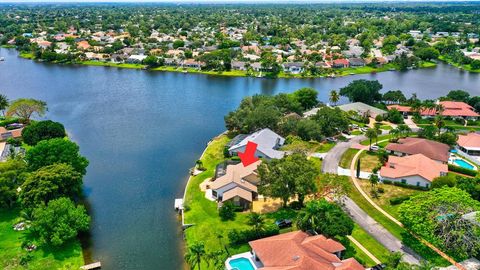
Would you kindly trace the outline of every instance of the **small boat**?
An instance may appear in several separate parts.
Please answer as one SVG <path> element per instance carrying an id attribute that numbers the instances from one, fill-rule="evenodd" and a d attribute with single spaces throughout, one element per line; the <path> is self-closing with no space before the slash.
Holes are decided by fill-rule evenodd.
<path id="1" fill-rule="evenodd" d="M 0 57 L 0 61 L 4 61 L 6 59 L 4 57 Z"/>
<path id="2" fill-rule="evenodd" d="M 181 71 L 184 73 L 188 73 L 188 71 L 186 70 Z"/>

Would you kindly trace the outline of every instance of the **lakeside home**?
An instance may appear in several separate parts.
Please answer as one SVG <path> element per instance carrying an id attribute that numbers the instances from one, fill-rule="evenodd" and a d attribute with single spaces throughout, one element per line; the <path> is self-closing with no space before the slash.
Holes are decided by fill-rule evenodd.
<path id="1" fill-rule="evenodd" d="M 427 139 L 419 138 L 407 137 L 409 138 L 399 139 L 397 143 L 390 143 L 384 148 L 391 154 L 398 156 L 406 156 L 418 154 L 421 154 L 427 157 L 440 163 L 447 164 L 449 157 L 449 153 L 450 147 L 447 145 L 439 142 L 433 141 Z"/>
<path id="2" fill-rule="evenodd" d="M 230 201 L 235 205 L 243 208 L 244 209 L 249 209 L 251 205 L 252 201 L 256 200 L 258 196 L 257 186 L 260 180 L 256 171 L 261 162 L 260 160 L 259 160 L 245 167 L 242 163 L 231 165 L 227 165 L 225 172 L 207 186 L 212 190 L 212 197 L 221 204 L 225 203 L 226 201 Z"/>
<path id="3" fill-rule="evenodd" d="M 361 115 L 365 115 L 367 114 L 371 116 L 372 117 L 376 117 L 377 115 L 381 115 L 383 116 L 387 114 L 387 111 L 377 108 L 361 102 L 356 102 L 352 103 L 336 106 L 345 112 L 354 111 Z"/>
<path id="4" fill-rule="evenodd" d="M 353 258 L 341 259 L 346 249 L 342 244 L 332 239 L 327 238 L 322 235 L 317 235 L 311 236 L 303 231 L 295 231 L 248 242 L 252 250 L 250 253 L 243 253 L 244 257 L 235 258 L 234 260 L 245 259 L 250 265 L 252 260 L 255 264 L 245 269 L 272 269 L 311 270 L 364 270 L 365 268 L 357 261 Z M 235 265 L 229 258 L 226 263 L 227 269 L 235 269 Z"/>
<path id="5" fill-rule="evenodd" d="M 422 109 L 419 111 L 420 115 L 424 118 L 428 118 L 433 117 L 439 114 L 446 117 L 461 118 L 471 120 L 476 120 L 480 115 L 475 111 L 473 107 L 464 102 L 452 101 L 441 101 L 436 103 L 441 106 L 442 110 L 438 112 L 436 108 L 426 109 Z M 395 109 L 404 114 L 412 114 L 413 112 L 411 106 L 395 105 L 390 105 L 386 107 L 390 110 Z"/>
<path id="6" fill-rule="evenodd" d="M 480 156 L 480 134 L 476 133 L 469 133 L 465 135 L 459 135 L 458 137 L 457 144 L 460 150 L 468 154 L 469 155 L 476 156 Z"/>
<path id="7" fill-rule="evenodd" d="M 429 158 L 422 154 L 415 154 L 413 155 L 400 157 L 394 156 L 389 156 L 388 162 L 380 168 L 379 174 L 381 179 L 410 185 L 426 187 L 428 188 L 433 180 L 437 177 L 446 175 L 448 171 L 448 166 L 437 162 Z"/>
<path id="8" fill-rule="evenodd" d="M 231 155 L 236 155 L 240 152 L 244 152 L 247 144 L 250 141 L 257 144 L 257 148 L 255 152 L 255 157 L 260 158 L 266 158 L 267 160 L 275 158 L 278 159 L 282 158 L 285 154 L 285 152 L 277 150 L 279 148 L 285 143 L 285 139 L 268 128 L 266 128 L 248 135 L 239 135 L 232 140 L 233 145 L 228 145 L 230 146 L 228 150 Z"/>
<path id="9" fill-rule="evenodd" d="M 21 138 L 23 128 L 13 129 L 14 130 L 9 130 L 3 127 L 0 127 L 0 141 L 4 141 L 10 138 L 15 138 L 13 139 L 20 138 Z"/>

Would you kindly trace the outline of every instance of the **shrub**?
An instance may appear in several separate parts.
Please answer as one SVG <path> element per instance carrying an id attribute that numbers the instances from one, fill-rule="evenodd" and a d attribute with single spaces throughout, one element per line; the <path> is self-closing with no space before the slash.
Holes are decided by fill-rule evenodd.
<path id="1" fill-rule="evenodd" d="M 375 119 L 376 122 L 382 122 L 383 120 L 383 116 L 379 114 L 379 115 L 376 116 Z"/>
<path id="2" fill-rule="evenodd" d="M 227 200 L 219 209 L 219 215 L 222 221 L 233 220 L 234 220 L 236 215 L 235 210 L 236 212 L 236 207 L 232 202 L 228 201 Z"/>
<path id="3" fill-rule="evenodd" d="M 63 124 L 49 120 L 45 121 L 36 122 L 26 127 L 22 131 L 22 136 L 25 143 L 32 146 L 36 145 L 39 141 L 56 138 L 62 138 L 66 136 L 66 134 Z"/>
<path id="4" fill-rule="evenodd" d="M 388 180 L 383 180 L 382 182 L 385 184 L 392 184 L 392 181 Z"/>
<path id="5" fill-rule="evenodd" d="M 11 145 L 15 147 L 18 147 L 22 145 L 20 144 L 22 144 L 20 139 L 16 138 L 8 138 L 6 142 Z"/>
<path id="6" fill-rule="evenodd" d="M 402 203 L 407 200 L 409 200 L 411 196 L 407 195 L 403 196 L 401 196 L 395 197 L 390 199 L 389 201 L 391 205 L 398 205 Z"/>
<path id="7" fill-rule="evenodd" d="M 448 168 L 450 172 L 451 171 L 467 175 L 471 176 L 475 176 L 477 175 L 477 171 L 472 170 L 458 166 L 450 164 L 448 164 Z"/>
<path id="8" fill-rule="evenodd" d="M 406 188 L 418 190 L 428 190 L 431 189 L 426 187 L 420 186 L 410 185 L 405 183 L 397 182 L 393 182 L 393 185 L 398 186 L 400 186 Z"/>
<path id="9" fill-rule="evenodd" d="M 228 236 L 230 244 L 235 245 L 240 245 L 250 241 L 267 237 L 279 234 L 279 230 L 278 226 L 274 225 L 273 226 L 269 226 L 265 228 L 266 229 L 260 231 L 248 230 L 244 230 L 240 231 L 236 229 L 233 230 L 228 233 Z"/>
<path id="10" fill-rule="evenodd" d="M 378 187 L 377 189 L 378 193 L 382 193 L 382 195 L 385 191 L 382 187 Z"/>

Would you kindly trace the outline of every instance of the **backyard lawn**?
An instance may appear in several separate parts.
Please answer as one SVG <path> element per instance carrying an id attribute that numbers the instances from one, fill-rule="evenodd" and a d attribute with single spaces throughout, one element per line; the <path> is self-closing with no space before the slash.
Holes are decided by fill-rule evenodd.
<path id="1" fill-rule="evenodd" d="M 378 165 L 379 161 L 379 159 L 375 152 L 363 151 L 360 155 L 360 163 L 361 171 L 366 171 L 370 172 Z M 340 167 L 347 169 L 350 169 L 351 162 L 353 158 L 358 152 L 360 150 L 356 149 L 350 148 L 342 155 L 340 162 Z"/>
<path id="2" fill-rule="evenodd" d="M 36 251 L 29 252 L 21 248 L 23 242 L 27 240 L 31 239 L 27 231 L 16 231 L 11 227 L 18 222 L 19 213 L 19 209 L 15 209 L 0 209 L 0 269 L 6 269 L 10 270 L 19 269 L 37 269 L 41 270 L 60 269 L 77 269 L 84 264 L 82 249 L 79 240 L 73 241 L 60 248 L 55 249 L 48 247 L 38 247 Z M 21 265 L 21 261 L 27 261 L 27 265 Z M 30 256 L 30 260 L 26 259 Z"/>
<path id="3" fill-rule="evenodd" d="M 383 209 L 397 219 L 399 218 L 398 210 L 400 205 L 390 205 L 390 199 L 407 196 L 411 196 L 419 193 L 423 191 L 411 189 L 390 184 L 385 184 L 379 183 L 376 188 L 382 188 L 384 191 L 384 193 L 380 193 L 378 198 L 374 198 L 369 194 L 371 194 L 372 186 L 368 180 L 360 180 L 360 184 L 362 188 L 373 201 Z"/>
<path id="4" fill-rule="evenodd" d="M 325 153 L 335 146 L 335 143 L 330 142 L 326 142 L 320 143 L 315 141 L 311 141 L 309 142 L 297 139 L 296 139 L 291 142 L 291 143 L 283 145 L 280 150 L 287 151 L 299 151 L 304 152 L 308 154 L 315 153 Z"/>
<path id="5" fill-rule="evenodd" d="M 352 182 L 352 187 L 350 192 L 348 196 L 361 208 L 370 216 L 381 225 L 397 238 L 401 240 L 404 244 L 412 249 L 425 259 L 437 266 L 446 266 L 450 264 L 439 255 L 419 241 L 412 236 L 407 230 L 393 222 L 372 206 L 360 193 L 354 186 Z"/>

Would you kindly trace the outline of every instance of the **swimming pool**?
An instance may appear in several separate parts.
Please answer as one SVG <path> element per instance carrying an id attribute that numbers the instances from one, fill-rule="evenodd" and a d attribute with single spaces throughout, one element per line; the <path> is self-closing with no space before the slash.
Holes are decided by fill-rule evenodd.
<path id="1" fill-rule="evenodd" d="M 254 266 L 252 264 L 248 258 L 235 258 L 237 259 L 233 259 L 228 262 L 232 270 L 255 270 Z"/>
<path id="2" fill-rule="evenodd" d="M 473 170 L 477 169 L 472 165 L 462 159 L 455 159 L 453 162 L 458 166 L 468 169 Z"/>

